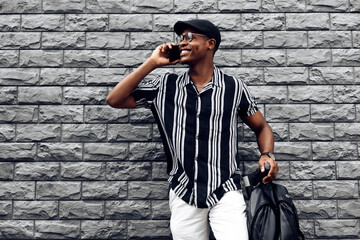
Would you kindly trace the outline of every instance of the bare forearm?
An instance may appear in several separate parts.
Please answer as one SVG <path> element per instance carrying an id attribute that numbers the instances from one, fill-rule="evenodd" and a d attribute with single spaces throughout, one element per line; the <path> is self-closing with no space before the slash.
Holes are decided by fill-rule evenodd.
<path id="1" fill-rule="evenodd" d="M 266 123 L 264 127 L 258 132 L 256 133 L 258 146 L 261 153 L 267 152 L 271 152 L 271 154 L 274 150 L 274 138 L 273 133 L 269 125 Z"/>
<path id="2" fill-rule="evenodd" d="M 107 102 L 110 106 L 115 107 L 120 107 L 126 105 L 125 103 L 128 102 L 130 95 L 132 92 L 143 79 L 152 71 L 157 67 L 156 63 L 151 59 L 149 58 L 141 65 L 131 73 L 122 80 L 111 90 L 106 99 Z M 131 108 L 131 104 L 127 104 L 130 106 Z"/>

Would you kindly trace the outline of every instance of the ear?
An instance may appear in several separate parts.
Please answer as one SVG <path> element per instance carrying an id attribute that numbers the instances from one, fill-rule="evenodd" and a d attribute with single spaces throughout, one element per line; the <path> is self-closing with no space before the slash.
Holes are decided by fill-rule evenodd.
<path id="1" fill-rule="evenodd" d="M 209 43 L 208 48 L 210 49 L 214 49 L 216 45 L 216 40 L 212 38 L 213 39 L 209 39 Z"/>

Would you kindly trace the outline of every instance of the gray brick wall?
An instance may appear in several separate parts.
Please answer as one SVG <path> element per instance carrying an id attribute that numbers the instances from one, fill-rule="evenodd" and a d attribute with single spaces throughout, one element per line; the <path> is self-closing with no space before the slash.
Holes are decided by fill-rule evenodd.
<path id="1" fill-rule="evenodd" d="M 106 95 L 115 84 L 151 54 L 151 50 L 158 44 L 174 40 L 173 25 L 179 19 L 204 18 L 213 21 L 222 31 L 223 41 L 215 59 L 217 66 L 245 81 L 253 92 L 265 117 L 275 132 L 276 143 L 275 150 L 280 168 L 278 182 L 288 187 L 298 209 L 302 229 L 308 239 L 360 239 L 359 161 L 360 135 L 360 0 L 112 0 L 0 0 L 0 232 L 0 239 L 170 239 L 166 167 L 159 132 L 150 111 L 144 108 L 129 110 L 111 109 L 105 102 Z M 245 173 L 256 168 L 258 152 L 254 134 L 239 121 L 239 149 Z M 180 65 L 156 70 L 147 79 L 168 71 L 177 73 L 184 70 Z"/>

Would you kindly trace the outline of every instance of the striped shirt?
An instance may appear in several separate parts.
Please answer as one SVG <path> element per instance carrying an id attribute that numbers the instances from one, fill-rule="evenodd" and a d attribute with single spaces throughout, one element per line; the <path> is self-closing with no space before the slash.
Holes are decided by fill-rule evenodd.
<path id="1" fill-rule="evenodd" d="M 136 101 L 144 98 L 151 103 L 151 108 L 158 124 L 163 141 L 168 163 L 169 180 L 171 187 L 178 196 L 189 204 L 199 208 L 207 208 L 216 204 L 227 191 L 241 189 L 239 166 L 240 161 L 237 152 L 237 115 L 249 116 L 254 114 L 258 109 L 255 102 L 246 85 L 240 80 L 225 74 L 215 66 L 213 78 L 203 89 L 200 93 L 190 79 L 189 70 L 180 75 L 166 73 L 149 82 L 141 84 L 132 93 Z"/>

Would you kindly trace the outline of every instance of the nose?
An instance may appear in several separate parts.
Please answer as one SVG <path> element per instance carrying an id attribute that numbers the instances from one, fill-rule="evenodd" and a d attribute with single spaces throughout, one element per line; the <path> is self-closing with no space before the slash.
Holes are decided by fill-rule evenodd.
<path id="1" fill-rule="evenodd" d="M 179 43 L 180 48 L 181 47 L 186 46 L 188 43 L 185 38 Z"/>

